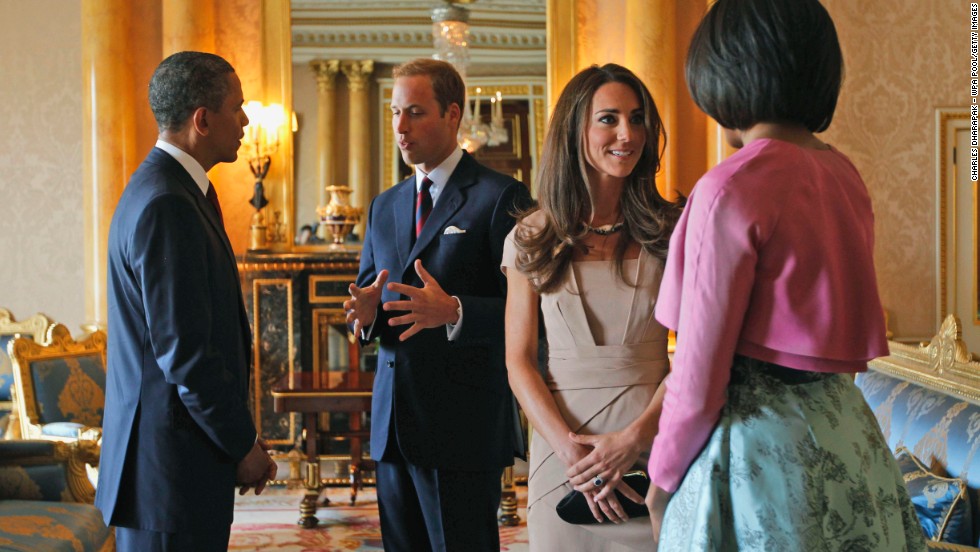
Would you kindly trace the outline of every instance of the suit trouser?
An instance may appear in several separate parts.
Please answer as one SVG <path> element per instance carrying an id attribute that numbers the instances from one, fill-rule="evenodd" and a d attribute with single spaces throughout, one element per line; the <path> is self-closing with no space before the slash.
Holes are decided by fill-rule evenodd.
<path id="1" fill-rule="evenodd" d="M 500 551 L 497 512 L 501 498 L 501 481 L 502 469 L 487 471 L 465 471 L 425 468 L 413 464 L 404 459 L 394 439 L 390 439 L 383 458 L 377 463 L 376 472 L 378 502 L 384 548 L 389 552 L 420 552 L 428 550 L 441 552 Z M 395 432 L 391 426 L 390 435 Z"/>
<path id="2" fill-rule="evenodd" d="M 230 525 L 216 524 L 207 528 L 170 533 L 123 527 L 116 527 L 115 531 L 117 552 L 227 552 L 230 534 Z"/>

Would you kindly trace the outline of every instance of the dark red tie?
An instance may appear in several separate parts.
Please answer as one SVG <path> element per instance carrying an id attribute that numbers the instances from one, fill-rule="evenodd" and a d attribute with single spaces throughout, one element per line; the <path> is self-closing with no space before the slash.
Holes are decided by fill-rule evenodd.
<path id="1" fill-rule="evenodd" d="M 223 219 L 222 212 L 215 189 L 212 183 L 209 182 L 209 186 L 206 194 L 206 198 L 207 198 L 214 208 L 223 226 Z"/>
<path id="2" fill-rule="evenodd" d="M 417 195 L 415 215 L 415 232 L 416 238 L 420 235 L 433 206 L 432 198 L 429 189 L 433 182 L 426 177 L 424 177 Z"/>

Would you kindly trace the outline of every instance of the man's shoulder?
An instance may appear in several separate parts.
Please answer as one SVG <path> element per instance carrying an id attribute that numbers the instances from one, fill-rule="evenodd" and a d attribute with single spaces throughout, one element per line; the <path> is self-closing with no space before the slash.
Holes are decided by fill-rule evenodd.
<path id="1" fill-rule="evenodd" d="M 476 184 L 480 187 L 487 190 L 491 190 L 496 194 L 502 193 L 509 188 L 515 185 L 524 186 L 522 182 L 510 176 L 497 171 L 473 159 L 472 161 L 474 167 Z"/>

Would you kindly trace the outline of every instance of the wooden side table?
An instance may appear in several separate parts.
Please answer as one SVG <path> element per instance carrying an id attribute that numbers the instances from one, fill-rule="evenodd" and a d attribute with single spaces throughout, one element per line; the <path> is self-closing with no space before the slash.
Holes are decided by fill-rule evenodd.
<path id="1" fill-rule="evenodd" d="M 349 430 L 332 430 L 326 435 L 350 438 L 350 463 L 351 505 L 355 504 L 357 492 L 361 484 L 361 470 L 373 468 L 373 462 L 362 459 L 362 441 L 369 438 L 369 430 L 362 429 L 360 417 L 352 415 L 370 411 L 374 372 L 345 371 L 324 371 L 317 374 L 305 372 L 285 375 L 271 390 L 275 413 L 297 412 L 303 414 L 305 431 L 305 446 L 308 464 L 305 482 L 306 493 L 300 505 L 300 517 L 298 524 L 309 529 L 319 524 L 315 514 L 322 489 L 317 446 L 318 437 L 322 435 L 317 428 L 319 414 L 325 412 L 342 412 L 351 414 Z"/>

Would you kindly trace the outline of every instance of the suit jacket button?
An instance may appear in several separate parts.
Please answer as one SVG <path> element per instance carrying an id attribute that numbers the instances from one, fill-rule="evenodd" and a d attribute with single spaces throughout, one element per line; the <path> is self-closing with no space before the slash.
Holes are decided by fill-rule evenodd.
<path id="1" fill-rule="evenodd" d="M 389 359 L 386 363 L 387 367 L 392 368 L 394 367 L 395 363 L 394 361 L 390 360 Z"/>

